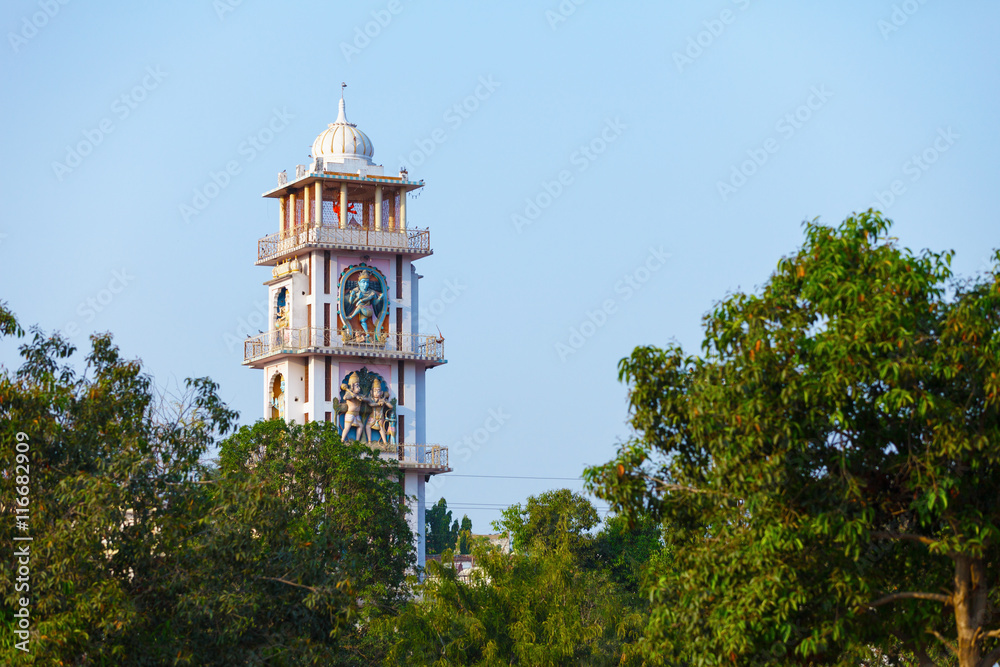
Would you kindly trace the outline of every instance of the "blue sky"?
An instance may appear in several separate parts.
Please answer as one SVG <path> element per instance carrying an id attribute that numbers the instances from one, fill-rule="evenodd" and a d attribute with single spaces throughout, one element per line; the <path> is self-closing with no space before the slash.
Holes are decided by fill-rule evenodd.
<path id="1" fill-rule="evenodd" d="M 306 162 L 312 141 L 335 118 L 340 81 L 347 81 L 347 116 L 373 139 L 376 160 L 392 174 L 403 164 L 428 186 L 409 206 L 410 225 L 430 228 L 434 255 L 419 262 L 423 316 L 430 333 L 442 329 L 449 363 L 428 374 L 428 439 L 451 447 L 455 474 L 576 478 L 585 465 L 604 462 L 628 433 L 625 390 L 617 381 L 616 363 L 638 345 L 678 341 L 693 352 L 701 341 L 701 318 L 727 292 L 755 289 L 801 241 L 801 221 L 817 217 L 830 224 L 876 204 L 893 220 L 901 245 L 954 250 L 957 273 L 980 271 L 999 239 L 995 200 L 999 160 L 1000 6 L 991 2 L 889 1 L 802 3 L 747 0 L 679 3 L 589 2 L 492 3 L 204 1 L 162 4 L 7 1 L 0 12 L 2 215 L 0 222 L 0 293 L 24 323 L 70 332 L 79 346 L 91 331 L 112 331 L 127 357 L 139 357 L 161 385 L 175 386 L 189 376 L 211 376 L 246 424 L 260 416 L 261 373 L 243 368 L 241 341 L 256 324 L 268 271 L 254 266 L 256 240 L 277 229 L 277 203 L 259 196 L 275 184 L 276 173 Z M 451 477 L 434 488 L 484 531 L 501 506 L 575 481 Z M 0 344 L 0 364 L 17 365 L 15 345 Z M 202 211 L 183 215 L 201 194 Z M 233 161 L 236 174 L 218 176 Z"/>

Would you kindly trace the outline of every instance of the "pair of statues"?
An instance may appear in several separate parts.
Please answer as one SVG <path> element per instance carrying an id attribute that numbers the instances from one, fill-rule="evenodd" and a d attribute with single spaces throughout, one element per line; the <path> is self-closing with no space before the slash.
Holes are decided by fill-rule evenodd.
<path id="1" fill-rule="evenodd" d="M 378 444 L 384 447 L 395 444 L 396 429 L 395 400 L 390 398 L 388 392 L 383 389 L 382 380 L 378 375 L 371 374 L 371 389 L 367 394 L 363 391 L 361 378 L 356 371 L 350 375 L 346 383 L 341 384 L 341 400 L 336 404 L 337 411 L 345 411 L 344 422 L 340 438 L 346 442 L 352 427 L 356 433 L 354 439 L 371 445 Z M 366 373 L 366 369 L 362 369 L 362 374 Z"/>

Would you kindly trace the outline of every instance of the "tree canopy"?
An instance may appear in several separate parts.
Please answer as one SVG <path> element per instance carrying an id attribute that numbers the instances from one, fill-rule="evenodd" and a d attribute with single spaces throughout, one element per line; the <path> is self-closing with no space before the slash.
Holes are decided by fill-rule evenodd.
<path id="1" fill-rule="evenodd" d="M 521 553 L 506 554 L 482 540 L 472 546 L 476 567 L 463 579 L 452 566 L 452 550 L 446 550 L 440 562 L 428 561 L 427 580 L 418 588 L 419 598 L 395 616 L 382 617 L 374 625 L 373 636 L 384 638 L 388 651 L 385 664 L 486 665 L 642 665 L 637 646 L 647 610 L 641 598 L 626 586 L 619 585 L 609 571 L 581 558 L 579 541 L 600 542 L 601 536 L 582 535 L 582 526 L 593 527 L 597 512 L 585 498 L 566 490 L 529 497 L 526 505 L 536 513 L 532 522 L 529 510 L 516 505 L 505 515 L 528 519 L 515 521 L 524 548 Z M 610 561 L 615 563 L 625 549 L 616 549 L 617 539 L 610 539 L 606 549 Z"/>
<path id="2" fill-rule="evenodd" d="M 319 421 L 303 425 L 274 420 L 243 427 L 221 445 L 218 472 L 212 476 L 210 513 L 202 520 L 202 531 L 189 550 L 185 601 L 180 607 L 194 646 L 209 643 L 225 645 L 225 661 L 249 664 L 265 659 L 289 664 L 350 662 L 350 647 L 363 642 L 363 619 L 392 612 L 406 600 L 405 577 L 415 558 L 397 477 L 399 469 L 359 442 L 342 443 L 334 425 Z"/>
<path id="3" fill-rule="evenodd" d="M 463 515 L 461 522 L 452 519 L 452 512 L 448 509 L 446 498 L 440 498 L 436 503 L 426 510 L 425 515 L 426 533 L 426 554 L 431 555 L 438 555 L 449 549 L 456 550 L 462 554 L 470 554 L 471 541 L 472 522 L 467 515 Z"/>
<path id="4" fill-rule="evenodd" d="M 501 520 L 494 522 L 494 528 L 510 535 L 512 547 L 515 551 L 525 551 L 537 542 L 551 548 L 561 541 L 564 535 L 568 535 L 570 548 L 579 549 L 585 541 L 584 533 L 599 524 L 599 517 L 592 504 L 583 496 L 568 489 L 559 489 L 544 492 L 536 496 L 530 496 L 523 507 L 519 502 L 503 510 Z"/>
<path id="5" fill-rule="evenodd" d="M 414 560 L 395 466 L 359 444 L 343 445 L 335 429 L 326 424 L 289 425 L 279 420 L 242 428 L 222 444 L 218 468 L 204 459 L 219 436 L 230 430 L 237 416 L 221 402 L 210 379 L 189 380 L 189 395 L 163 401 L 138 361 L 124 360 L 108 335 L 95 336 L 81 373 L 72 366 L 73 347 L 61 338 L 33 330 L 29 342 L 21 346 L 22 365 L 15 373 L 0 368 L 0 427 L 4 443 L 0 506 L 8 520 L 0 528 L 5 545 L 25 536 L 30 564 L 30 588 L 17 590 L 14 567 L 0 570 L 3 634 L 0 659 L 4 664 L 329 664 L 367 662 L 363 620 L 394 611 L 406 596 L 404 577 Z M 30 654 L 18 649 L 14 612 L 23 597 L 30 614 Z M 0 335 L 24 335 L 14 316 L 0 303 Z M 15 513 L 10 499 L 27 496 L 29 513 Z"/>
<path id="6" fill-rule="evenodd" d="M 140 363 L 123 359 L 108 335 L 94 336 L 81 373 L 71 363 L 75 348 L 62 338 L 34 330 L 20 349 L 23 363 L 16 372 L 0 369 L 0 431 L 3 441 L 3 471 L 0 475 L 0 507 L 7 518 L 0 527 L 3 544 L 14 545 L 13 537 L 32 538 L 16 543 L 29 563 L 29 581 L 15 582 L 15 568 L 0 569 L 4 630 L 0 653 L 4 663 L 74 664 L 84 656 L 122 663 L 141 655 L 152 663 L 176 656 L 176 645 L 164 620 L 164 611 L 175 609 L 182 593 L 175 584 L 182 557 L 205 508 L 199 461 L 218 434 L 228 430 L 237 416 L 218 399 L 216 385 L 207 379 L 188 380 L 190 392 L 179 411 L 158 400 L 151 378 L 142 372 Z M 30 654 L 16 649 L 14 612 L 24 597 L 30 614 Z M 24 335 L 14 316 L 0 303 L 0 328 L 4 334 Z M 14 513 L 14 498 L 26 513 Z"/>
<path id="7" fill-rule="evenodd" d="M 890 236 L 890 221 L 873 211 L 851 217 L 837 228 L 807 222 L 803 247 L 781 263 L 757 294 L 735 293 L 720 301 L 706 317 L 701 356 L 686 354 L 680 346 L 640 347 L 620 363 L 619 378 L 627 382 L 635 438 L 621 447 L 615 460 L 585 473 L 593 489 L 627 516 L 649 515 L 666 521 L 674 562 L 652 578 L 653 610 L 646 641 L 647 654 L 692 665 L 861 664 L 877 649 L 885 660 L 990 667 L 999 659 L 1000 552 L 1000 254 L 984 274 L 958 281 L 950 270 L 951 253 L 912 252 Z"/>

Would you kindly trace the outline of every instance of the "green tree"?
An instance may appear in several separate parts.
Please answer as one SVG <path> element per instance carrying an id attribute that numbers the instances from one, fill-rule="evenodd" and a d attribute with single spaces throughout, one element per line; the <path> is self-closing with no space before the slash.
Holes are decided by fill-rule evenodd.
<path id="1" fill-rule="evenodd" d="M 568 489 L 560 489 L 545 492 L 528 498 L 525 505 L 515 504 L 504 510 L 501 519 L 493 523 L 494 529 L 510 534 L 513 550 L 518 551 L 528 550 L 536 541 L 550 547 L 560 542 L 564 533 L 569 535 L 570 547 L 578 552 L 590 544 L 589 537 L 585 533 L 599 523 L 598 514 L 588 499 Z"/>
<path id="2" fill-rule="evenodd" d="M 282 664 L 335 663 L 352 658 L 348 646 L 362 643 L 366 618 L 392 612 L 405 598 L 405 575 L 414 562 L 410 532 L 402 509 L 397 467 L 358 442 L 343 444 L 333 425 L 319 421 L 300 426 L 275 419 L 244 427 L 221 444 L 218 473 L 211 482 L 212 502 L 198 536 L 186 551 L 185 595 L 178 614 L 177 628 L 188 637 L 189 658 L 202 664 L 252 664 L 275 660 Z"/>
<path id="3" fill-rule="evenodd" d="M 629 527 L 623 520 L 616 520 L 595 536 L 584 533 L 598 522 L 596 512 L 587 499 L 566 489 L 529 497 L 525 506 L 511 506 L 495 528 L 515 532 L 522 547 L 518 553 L 504 554 L 483 539 L 472 544 L 476 568 L 459 576 L 452 566 L 452 550 L 446 550 L 440 562 L 429 561 L 426 579 L 415 601 L 395 617 L 383 617 L 374 624 L 373 638 L 382 637 L 389 648 L 387 664 L 487 665 L 513 664 L 534 665 L 568 665 L 641 664 L 637 642 L 647 617 L 648 604 L 635 590 L 644 567 L 637 561 L 657 557 L 661 547 L 655 523 Z M 471 523 L 465 518 L 462 532 L 471 531 Z M 651 545 L 643 538 L 652 531 Z"/>
<path id="4" fill-rule="evenodd" d="M 168 623 L 184 592 L 174 585 L 180 559 L 206 507 L 200 460 L 219 433 L 227 431 L 236 417 L 218 398 L 215 384 L 207 379 L 188 380 L 190 393 L 179 412 L 171 412 L 156 396 L 151 378 L 142 372 L 139 362 L 124 360 L 108 335 L 94 336 L 81 373 L 72 366 L 74 347 L 58 335 L 48 336 L 34 328 L 29 342 L 19 347 L 23 363 L 15 373 L 0 369 L 0 435 L 3 441 L 0 507 L 6 519 L 0 527 L 1 543 L 11 546 L 15 536 L 33 538 L 16 544 L 29 549 L 30 589 L 15 590 L 15 568 L 5 566 L 0 572 L 4 632 L 0 645 L 0 660 L 6 664 L 78 664 L 97 661 L 107 664 L 157 664 L 174 661 L 177 643 Z M 30 616 L 30 655 L 18 650 L 14 611 L 26 597 Z M 23 336 L 14 316 L 0 303 L 0 333 Z M 26 497 L 28 511 L 14 524 L 13 502 Z"/>
<path id="5" fill-rule="evenodd" d="M 456 548 L 459 554 L 468 555 L 471 553 L 472 534 L 472 521 L 467 515 L 463 515 L 463 519 L 459 528 Z"/>
<path id="6" fill-rule="evenodd" d="M 619 515 L 610 515 L 605 520 L 601 529 L 594 538 L 594 553 L 595 567 L 605 571 L 611 581 L 623 587 L 623 591 L 638 597 L 641 593 L 646 572 L 652 563 L 658 563 L 662 568 L 670 565 L 670 554 L 665 551 L 660 526 L 650 516 L 641 516 L 633 520 L 631 525 L 626 517 Z"/>
<path id="7" fill-rule="evenodd" d="M 857 664 L 874 650 L 907 652 L 920 664 L 929 666 L 943 649 L 962 667 L 991 667 L 1000 656 L 1000 629 L 997 625 L 1000 503 L 1000 254 L 989 273 L 963 282 L 952 279 L 949 253 L 910 252 L 889 236 L 890 222 L 872 211 L 848 219 L 837 229 L 808 222 L 804 246 L 782 262 L 757 295 L 732 294 L 706 316 L 702 357 L 686 355 L 680 347 L 639 347 L 620 366 L 620 378 L 630 384 L 629 402 L 636 438 L 620 449 L 616 460 L 586 473 L 595 491 L 627 515 L 645 513 L 667 520 L 674 563 L 653 579 L 654 608 L 646 639 L 650 654 L 695 665 Z"/>
<path id="8" fill-rule="evenodd" d="M 190 394 L 177 402 L 159 400 L 138 362 L 123 360 L 107 335 L 96 336 L 81 374 L 72 365 L 73 348 L 61 338 L 36 331 L 21 349 L 23 364 L 15 373 L 0 369 L 0 430 L 4 442 L 0 492 L 0 509 L 11 519 L 0 526 L 4 544 L 11 545 L 15 536 L 30 536 L 30 591 L 16 591 L 15 568 L 0 568 L 3 634 L 0 644 L 2 664 L 365 664 L 377 661 L 382 649 L 367 640 L 367 620 L 394 612 L 406 597 L 404 577 L 414 560 L 395 467 L 361 445 L 343 445 L 329 424 L 294 426 L 276 420 L 245 427 L 223 443 L 219 468 L 200 463 L 218 436 L 227 432 L 237 415 L 222 404 L 211 380 L 190 380 Z M 29 597 L 31 654 L 18 650 L 15 613 L 21 597 Z M 15 318 L 0 303 L 0 334 L 24 335 Z M 27 495 L 29 512 L 13 524 L 11 500 Z M 27 444 L 27 452 L 17 450 L 15 443 Z"/>
<path id="9" fill-rule="evenodd" d="M 425 511 L 426 534 L 425 543 L 425 550 L 428 555 L 435 555 L 443 553 L 447 549 L 454 547 L 457 534 L 457 524 L 452 528 L 452 512 L 447 509 L 447 501 L 441 497 L 433 506 Z"/>
<path id="10" fill-rule="evenodd" d="M 570 547 L 569 532 L 564 530 L 555 545 L 538 544 L 530 554 L 504 554 L 482 543 L 472 546 L 477 566 L 467 584 L 450 565 L 451 551 L 445 552 L 443 563 L 429 562 L 426 582 L 419 587 L 420 601 L 407 606 L 397 617 L 384 618 L 377 623 L 377 632 L 390 645 L 386 665 L 579 665 L 642 664 L 635 647 L 645 618 L 630 607 L 616 588 L 602 574 L 581 569 Z"/>

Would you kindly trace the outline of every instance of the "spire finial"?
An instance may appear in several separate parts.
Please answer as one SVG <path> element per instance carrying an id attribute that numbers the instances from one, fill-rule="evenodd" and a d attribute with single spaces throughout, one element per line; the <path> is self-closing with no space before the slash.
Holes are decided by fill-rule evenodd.
<path id="1" fill-rule="evenodd" d="M 339 102 L 339 110 L 338 117 L 336 123 L 342 123 L 347 124 L 348 122 L 346 118 L 345 107 L 344 94 L 344 90 L 347 86 L 346 82 L 341 82 L 341 98 Z"/>

